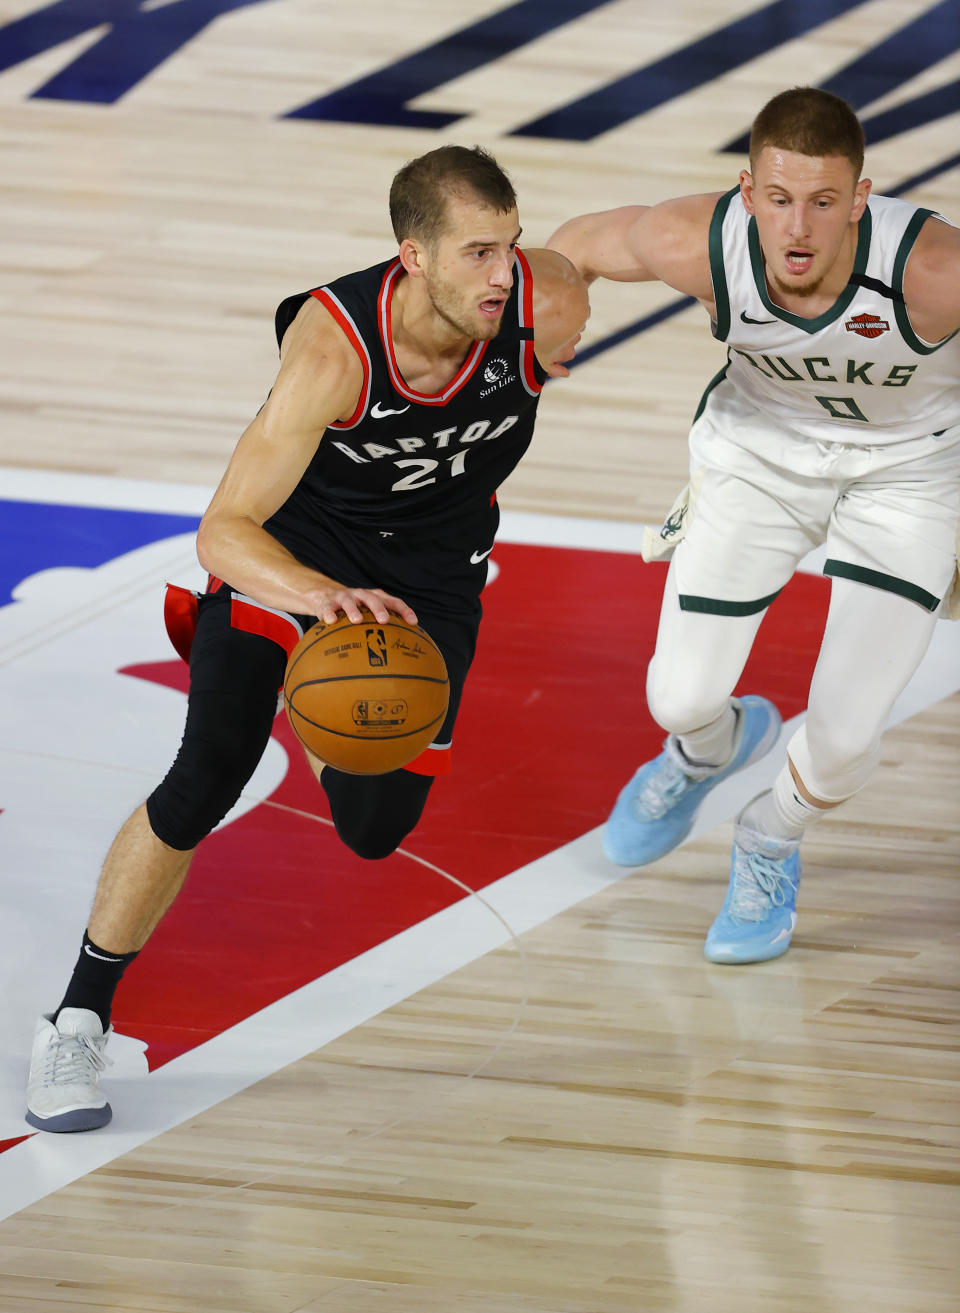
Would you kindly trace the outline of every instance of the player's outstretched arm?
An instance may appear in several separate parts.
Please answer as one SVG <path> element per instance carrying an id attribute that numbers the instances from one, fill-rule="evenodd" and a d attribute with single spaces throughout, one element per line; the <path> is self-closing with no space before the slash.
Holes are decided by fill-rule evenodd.
<path id="1" fill-rule="evenodd" d="M 588 284 L 599 277 L 626 282 L 659 280 L 708 304 L 712 301 L 708 240 L 710 222 L 718 194 L 682 197 L 653 206 L 631 206 L 580 216 L 564 223 L 549 240 L 548 247 L 565 254 L 579 270 Z"/>
<path id="2" fill-rule="evenodd" d="M 600 277 L 621 281 L 654 281 L 658 275 L 644 262 L 641 220 L 648 214 L 651 207 L 636 205 L 577 216 L 567 221 L 554 232 L 547 243 L 547 247 L 565 255 L 580 272 L 588 284 Z"/>
<path id="3" fill-rule="evenodd" d="M 932 344 L 940 342 L 960 329 L 960 230 L 932 216 L 924 224 L 905 266 L 903 287 L 905 304 L 912 327 L 921 339 Z"/>
<path id="4" fill-rule="evenodd" d="M 528 250 L 524 250 L 533 274 L 533 316 L 535 339 L 534 345 L 537 359 L 550 377 L 564 377 L 570 375 L 566 363 L 573 359 L 576 345 L 589 317 L 590 309 L 586 284 L 577 270 L 567 258 L 554 251 L 543 249 Z"/>
<path id="5" fill-rule="evenodd" d="M 401 600 L 376 589 L 349 588 L 297 561 L 263 526 L 290 495 L 307 468 L 329 423 L 353 414 L 362 387 L 362 369 L 358 357 L 326 310 L 312 298 L 305 304 L 284 337 L 280 372 L 267 402 L 243 434 L 200 525 L 197 540 L 198 557 L 204 569 L 265 605 L 334 622 L 340 609 L 353 621 L 361 620 L 360 603 L 367 605 L 379 621 L 385 622 L 391 609 L 410 623 L 416 623 L 415 613 Z"/>

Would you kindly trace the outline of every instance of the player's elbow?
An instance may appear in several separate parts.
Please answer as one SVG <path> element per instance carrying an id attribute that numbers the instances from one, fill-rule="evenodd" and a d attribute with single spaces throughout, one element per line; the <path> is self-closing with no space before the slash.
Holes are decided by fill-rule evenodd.
<path id="1" fill-rule="evenodd" d="M 575 342 L 585 329 L 590 315 L 590 305 L 586 281 L 578 277 L 573 281 L 569 282 L 563 289 L 562 295 L 556 296 L 554 320 L 556 338 L 563 346 Z"/>
<path id="2" fill-rule="evenodd" d="M 210 508 L 204 515 L 197 531 L 196 544 L 197 558 L 204 571 L 219 577 L 223 577 L 224 560 L 231 544 L 237 537 L 236 517 L 231 517 L 219 509 Z"/>
<path id="3" fill-rule="evenodd" d="M 536 324 L 544 337 L 548 336 L 559 343 L 565 341 L 582 331 L 589 316 L 590 310 L 587 283 L 570 258 L 555 250 L 539 250 L 536 255 L 534 266 L 535 284 L 534 315 Z"/>
<path id="4" fill-rule="evenodd" d="M 199 525 L 196 538 L 196 551 L 198 560 L 202 568 L 209 573 L 216 574 L 214 567 L 215 544 L 216 534 L 215 528 L 211 525 L 209 516 L 205 514 Z"/>
<path id="5" fill-rule="evenodd" d="M 571 333 L 575 335 L 583 332 L 590 316 L 591 310 L 586 280 L 581 278 L 571 289 L 568 301 L 567 315 Z"/>
<path id="6" fill-rule="evenodd" d="M 591 266 L 588 258 L 589 250 L 589 234 L 590 220 L 595 216 L 585 215 L 567 221 L 556 230 L 546 244 L 546 248 L 558 253 L 566 258 L 587 284 L 598 276 L 598 271 Z"/>

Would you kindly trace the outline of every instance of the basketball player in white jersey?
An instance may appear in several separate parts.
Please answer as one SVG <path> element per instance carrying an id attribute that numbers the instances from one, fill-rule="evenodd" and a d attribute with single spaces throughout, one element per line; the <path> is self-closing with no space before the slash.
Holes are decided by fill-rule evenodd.
<path id="1" fill-rule="evenodd" d="M 767 960 L 787 951 L 796 921 L 800 840 L 807 825 L 858 792 L 871 774 L 890 709 L 921 660 L 955 582 L 960 486 L 960 230 L 930 211 L 877 195 L 861 175 L 865 137 L 847 102 L 812 87 L 784 91 L 762 109 L 752 128 L 749 167 L 734 190 L 581 216 L 563 225 L 548 244 L 570 257 L 588 280 L 661 281 L 701 301 L 728 353 L 727 364 L 707 388 L 690 432 L 690 484 L 660 532 L 665 551 L 674 545 L 647 689 L 650 711 L 668 734 L 662 755 L 642 766 L 620 794 L 604 832 L 605 852 L 620 865 L 646 865 L 684 839 L 709 788 L 770 750 L 779 736 L 780 716 L 765 698 L 732 696 L 764 613 L 807 551 L 825 542 L 832 597 L 803 727 L 789 741 L 787 766 L 737 818 L 727 898 L 706 939 L 706 958 L 727 964 Z"/>

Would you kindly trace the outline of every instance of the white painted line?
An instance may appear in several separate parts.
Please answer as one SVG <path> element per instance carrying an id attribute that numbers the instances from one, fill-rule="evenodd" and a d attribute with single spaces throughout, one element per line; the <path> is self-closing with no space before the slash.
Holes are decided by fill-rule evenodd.
<path id="1" fill-rule="evenodd" d="M 194 484 L 161 483 L 94 475 L 0 466 L 0 498 L 43 503 L 201 516 L 210 500 L 214 489 Z"/>

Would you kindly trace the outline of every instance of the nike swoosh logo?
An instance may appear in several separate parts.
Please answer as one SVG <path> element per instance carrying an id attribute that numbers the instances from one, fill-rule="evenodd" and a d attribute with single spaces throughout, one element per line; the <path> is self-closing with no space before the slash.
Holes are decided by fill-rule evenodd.
<path id="1" fill-rule="evenodd" d="M 797 915 L 795 912 L 791 914 L 791 921 L 789 929 L 785 928 L 780 931 L 773 939 L 770 943 L 776 943 L 784 939 L 790 939 L 797 922 Z"/>
<path id="2" fill-rule="evenodd" d="M 744 323 L 758 325 L 767 325 L 776 323 L 778 321 L 774 319 L 761 320 L 750 317 L 745 312 L 741 311 L 741 319 Z"/>
<path id="3" fill-rule="evenodd" d="M 122 961 L 122 957 L 113 957 L 94 952 L 86 943 L 84 946 L 84 952 L 90 956 L 99 960 L 112 963 L 118 963 Z"/>
<path id="4" fill-rule="evenodd" d="M 473 552 L 470 558 L 470 563 L 475 564 L 481 563 L 492 551 L 493 547 L 479 552 L 477 551 Z"/>
<path id="5" fill-rule="evenodd" d="M 371 417 L 377 419 L 403 414 L 410 409 L 409 405 L 399 409 L 391 409 L 383 407 L 379 402 L 374 404 L 370 411 Z"/>

